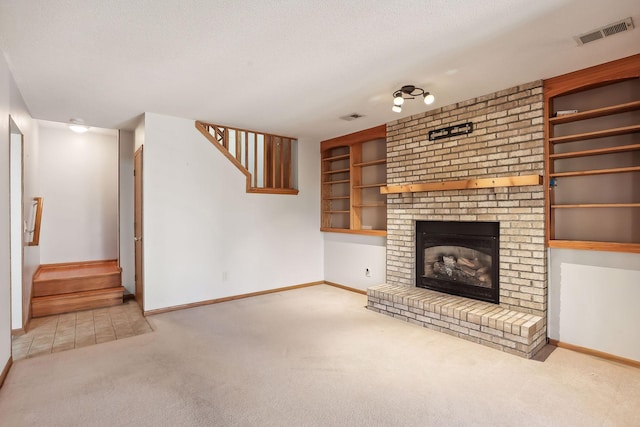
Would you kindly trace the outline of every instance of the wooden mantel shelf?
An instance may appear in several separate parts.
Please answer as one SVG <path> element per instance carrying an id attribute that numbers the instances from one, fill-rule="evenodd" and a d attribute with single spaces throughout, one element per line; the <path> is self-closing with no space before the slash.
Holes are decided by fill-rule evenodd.
<path id="1" fill-rule="evenodd" d="M 486 188 L 505 187 L 542 185 L 543 181 L 542 175 L 525 175 L 523 176 L 517 176 L 499 177 L 436 182 L 402 185 L 396 185 L 381 187 L 380 192 L 383 194 L 406 193 L 434 191 Z"/>

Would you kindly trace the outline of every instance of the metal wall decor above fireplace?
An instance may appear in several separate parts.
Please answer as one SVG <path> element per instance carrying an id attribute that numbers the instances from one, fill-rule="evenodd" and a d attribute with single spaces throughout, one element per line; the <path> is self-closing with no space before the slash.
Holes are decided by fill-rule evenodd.
<path id="1" fill-rule="evenodd" d="M 416 221 L 416 286 L 447 293 L 499 304 L 499 222 L 428 221 Z"/>

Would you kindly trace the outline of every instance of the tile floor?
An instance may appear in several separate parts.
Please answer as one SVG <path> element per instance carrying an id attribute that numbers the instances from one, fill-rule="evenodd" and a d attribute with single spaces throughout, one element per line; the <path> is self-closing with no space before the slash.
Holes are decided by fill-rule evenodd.
<path id="1" fill-rule="evenodd" d="M 21 359 L 97 344 L 151 332 L 152 329 L 144 317 L 135 300 L 130 300 L 118 306 L 50 316 L 32 319 L 28 333 L 14 337 L 12 341 L 13 357 L 14 361 Z"/>

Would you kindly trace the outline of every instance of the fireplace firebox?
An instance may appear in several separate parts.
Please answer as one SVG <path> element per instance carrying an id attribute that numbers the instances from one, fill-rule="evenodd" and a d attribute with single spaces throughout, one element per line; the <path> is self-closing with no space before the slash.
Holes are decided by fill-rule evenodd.
<path id="1" fill-rule="evenodd" d="M 430 221 L 416 221 L 416 286 L 446 293 L 499 304 L 499 222 Z"/>

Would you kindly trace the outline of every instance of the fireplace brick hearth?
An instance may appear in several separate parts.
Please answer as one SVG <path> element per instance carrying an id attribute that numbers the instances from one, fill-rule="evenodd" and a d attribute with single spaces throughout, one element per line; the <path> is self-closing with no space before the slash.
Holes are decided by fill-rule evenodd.
<path id="1" fill-rule="evenodd" d="M 405 290 L 420 292 L 427 297 L 434 291 L 415 288 L 415 221 L 493 221 L 500 223 L 499 305 L 490 304 L 497 310 L 504 310 L 507 317 L 519 320 L 535 316 L 535 332 L 527 337 L 502 331 L 521 338 L 510 340 L 500 336 L 479 338 L 475 328 L 440 319 L 434 319 L 447 325 L 431 322 L 445 332 L 531 358 L 546 338 L 547 296 L 547 253 L 544 243 L 545 218 L 543 185 L 387 194 L 387 286 L 384 297 L 389 304 L 371 293 L 380 291 L 373 288 L 369 294 L 369 307 L 390 315 L 404 316 L 406 320 L 420 320 L 394 312 L 396 304 L 410 306 L 402 302 Z M 404 185 L 465 179 L 537 174 L 544 175 L 544 158 L 542 81 L 537 81 L 399 120 L 387 125 L 387 185 Z M 428 131 L 465 122 L 474 122 L 474 133 L 433 141 L 428 140 Z M 425 310 L 425 314 L 413 313 L 433 320 L 429 313 L 442 316 L 441 307 L 428 312 L 418 302 L 417 310 Z M 469 305 L 467 298 L 451 297 L 450 304 Z M 522 325 L 506 322 L 509 328 Z M 384 310 L 374 304 L 394 309 Z M 424 326 L 431 327 L 423 318 Z"/>
<path id="2" fill-rule="evenodd" d="M 412 288 L 405 286 L 384 284 L 368 288 L 368 309 L 381 313 L 440 332 L 446 333 L 522 357 L 531 358 L 546 344 L 545 319 L 540 316 L 507 309 L 498 305 L 419 288 Z"/>

